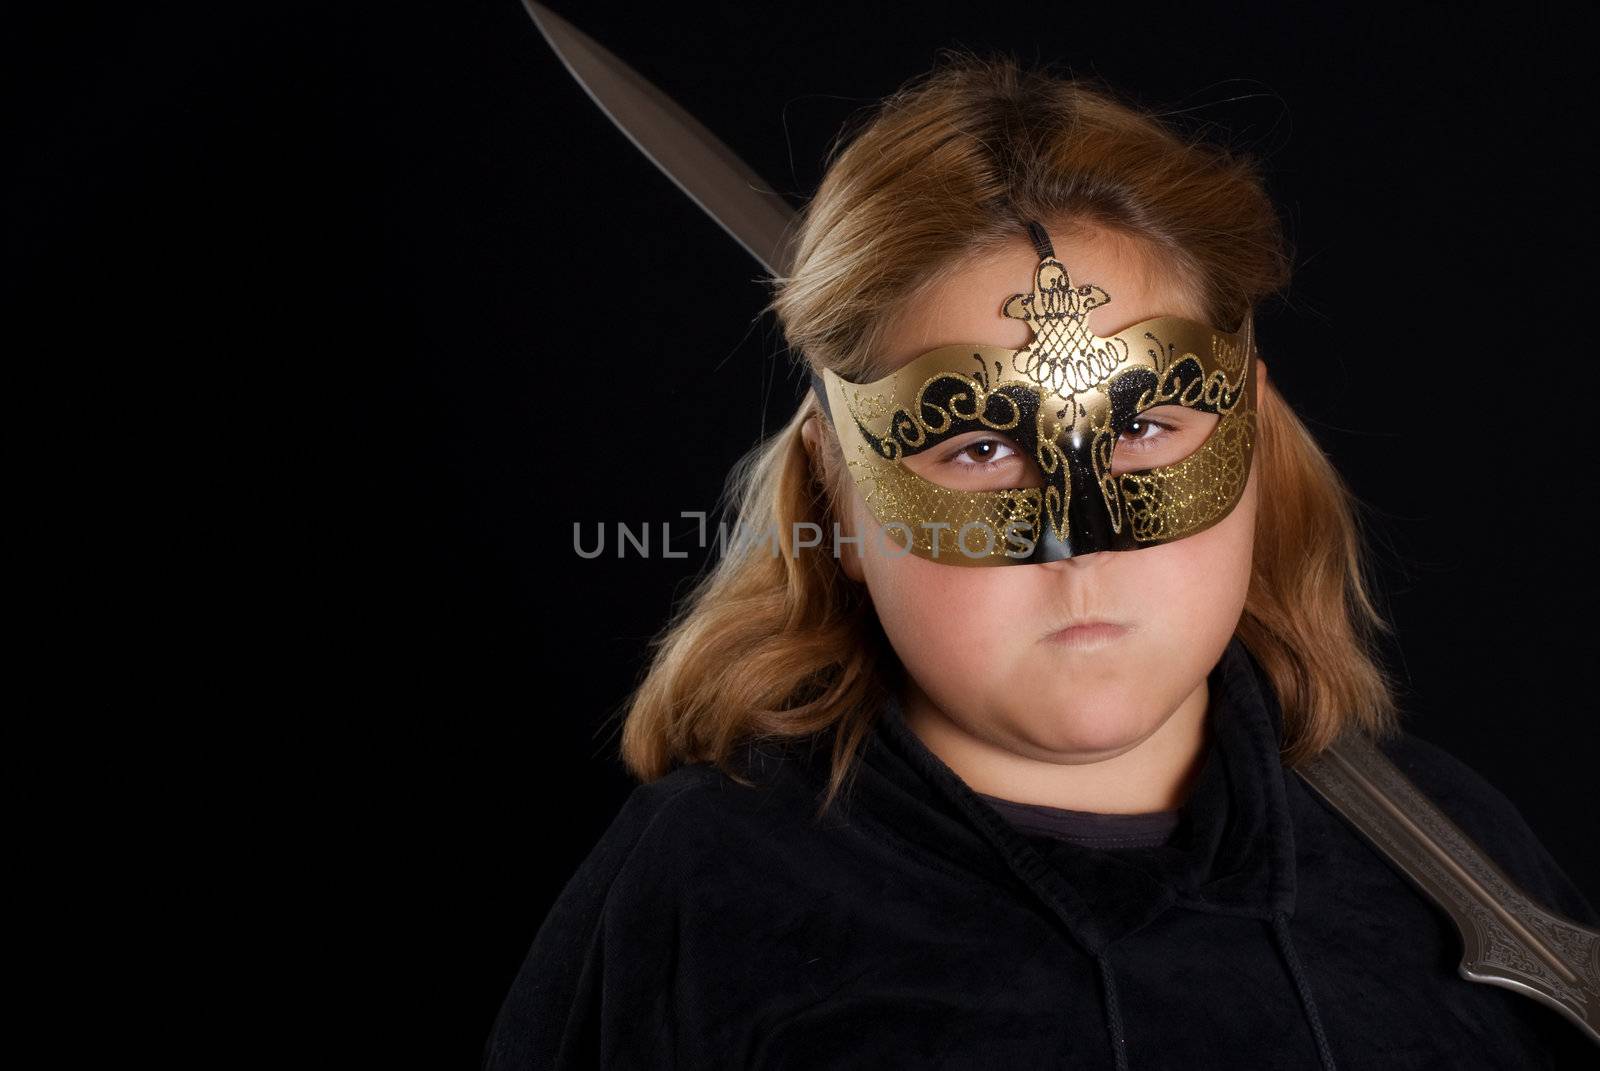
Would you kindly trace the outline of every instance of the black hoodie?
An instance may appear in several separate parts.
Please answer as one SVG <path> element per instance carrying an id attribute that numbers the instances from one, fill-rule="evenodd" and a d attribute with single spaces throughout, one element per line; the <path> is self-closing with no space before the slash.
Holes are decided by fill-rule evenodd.
<path id="1" fill-rule="evenodd" d="M 813 816 L 827 772 L 826 748 L 751 748 L 746 788 L 708 764 L 688 765 L 636 790 L 552 907 L 504 1003 L 483 1054 L 485 1071 L 582 1067 L 949 1067 L 1446 1069 L 1600 1067 L 1600 1050 L 1557 1013 L 1525 996 L 1457 976 L 1462 944 L 1452 922 L 1280 761 L 1281 711 L 1263 671 L 1236 637 L 1210 676 L 1207 757 L 1167 844 L 1106 851 L 1019 829 L 978 796 L 908 728 L 893 700 L 882 709 L 847 796 L 819 822 Z M 1382 749 L 1539 903 L 1592 927 L 1600 920 L 1504 796 L 1449 753 L 1406 733 Z"/>

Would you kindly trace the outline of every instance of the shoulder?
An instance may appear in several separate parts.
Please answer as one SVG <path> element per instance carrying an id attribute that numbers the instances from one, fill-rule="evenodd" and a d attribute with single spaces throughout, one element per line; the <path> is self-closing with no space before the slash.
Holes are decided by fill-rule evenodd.
<path id="1" fill-rule="evenodd" d="M 723 782 L 731 782 L 727 775 L 710 764 L 697 763 L 678 767 L 658 779 L 636 786 L 627 796 L 602 841 L 611 840 L 625 846 L 630 854 L 654 839 L 659 840 L 684 810 L 702 806 L 705 797 L 718 791 Z"/>
<path id="2" fill-rule="evenodd" d="M 1502 825 L 1514 816 L 1520 821 L 1521 816 L 1512 802 L 1479 772 L 1451 752 L 1409 731 L 1402 731 L 1397 734 L 1377 741 L 1380 750 L 1432 799 L 1453 816 L 1460 810 L 1479 822 L 1491 820 Z"/>
<path id="3" fill-rule="evenodd" d="M 754 764 L 746 760 L 739 766 L 739 779 L 709 762 L 679 766 L 668 775 L 633 790 L 615 821 L 632 845 L 625 871 L 682 871 L 693 868 L 697 858 L 743 848 L 750 851 L 782 841 L 790 833 L 806 829 L 818 802 L 810 782 L 791 756 L 781 750 Z"/>
<path id="4" fill-rule="evenodd" d="M 548 911 L 502 1006 L 486 1046 L 483 1066 L 487 1069 L 591 1065 L 598 1063 L 606 990 L 616 986 L 610 961 L 616 950 L 630 945 L 604 939 L 619 885 L 625 884 L 642 851 L 659 837 L 664 824 L 670 825 L 683 800 L 703 791 L 720 774 L 708 767 L 686 767 L 632 789 L 606 829 L 570 877 Z"/>
<path id="5" fill-rule="evenodd" d="M 1535 900 L 1552 910 L 1589 925 L 1600 923 L 1600 916 L 1539 839 L 1516 805 L 1476 769 L 1444 748 L 1406 730 L 1377 742 L 1380 749 L 1400 770 Z"/>
<path id="6" fill-rule="evenodd" d="M 804 829 L 819 803 L 804 762 L 791 747 L 770 746 L 735 759 L 737 777 L 708 761 L 681 765 L 657 779 L 633 787 L 573 880 L 588 896 L 604 898 L 618 887 L 648 887 L 655 893 L 671 875 L 688 876 L 699 860 L 739 851 L 749 854 L 774 846 L 789 832 Z"/>
<path id="7" fill-rule="evenodd" d="M 659 850 L 662 844 L 676 839 L 676 830 L 685 827 L 685 812 L 705 810 L 705 797 L 717 791 L 718 783 L 727 779 L 725 774 L 708 764 L 694 764 L 677 768 L 658 779 L 634 786 L 625 799 L 570 881 L 567 895 L 580 891 L 601 899 L 619 877 L 633 867 L 641 856 L 647 857 Z"/>
<path id="8" fill-rule="evenodd" d="M 633 788 L 550 907 L 503 1004 L 485 1050 L 484 1068 L 598 1066 L 604 1051 L 642 1052 L 675 1028 L 660 1017 L 671 1010 L 658 996 L 671 981 L 684 936 L 679 928 L 686 900 L 719 887 L 717 881 L 694 881 L 691 868 L 713 866 L 730 854 L 716 850 L 716 839 L 759 839 L 737 829 L 753 827 L 741 815 L 759 812 L 760 790 L 746 787 L 711 764 L 689 764 Z M 701 928 L 715 930 L 721 915 L 707 911 Z M 644 1065 L 643 1055 L 620 1062 Z"/>
<path id="9" fill-rule="evenodd" d="M 729 828 L 727 802 L 749 791 L 710 763 L 681 766 L 655 780 L 637 785 L 627 795 L 608 826 L 570 876 L 544 919 L 531 958 L 566 960 L 584 955 L 597 934 L 618 918 L 641 913 L 655 915 L 657 910 L 640 911 L 643 904 L 660 905 L 669 885 L 683 886 L 677 877 L 694 858 L 707 856 L 706 841 Z"/>

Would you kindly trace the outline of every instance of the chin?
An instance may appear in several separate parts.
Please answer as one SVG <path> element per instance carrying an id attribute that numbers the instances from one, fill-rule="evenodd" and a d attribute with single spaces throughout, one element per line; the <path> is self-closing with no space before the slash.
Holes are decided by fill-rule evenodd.
<path id="1" fill-rule="evenodd" d="M 1101 701 L 1092 696 L 1080 695 L 1043 709 L 1029 710 L 1021 723 L 1026 737 L 1036 747 L 1052 753 L 1066 755 L 1083 753 L 1102 758 L 1132 747 L 1147 737 L 1158 726 L 1145 724 L 1151 708 L 1129 703 L 1126 692 Z"/>

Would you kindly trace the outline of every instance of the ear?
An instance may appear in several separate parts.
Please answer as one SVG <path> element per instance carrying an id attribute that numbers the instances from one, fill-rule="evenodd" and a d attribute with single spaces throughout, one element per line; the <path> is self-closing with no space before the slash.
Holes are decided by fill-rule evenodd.
<path id="1" fill-rule="evenodd" d="M 822 472 L 820 446 L 820 418 L 814 409 L 802 424 L 801 435 L 804 446 L 809 456 L 811 468 L 814 473 Z"/>

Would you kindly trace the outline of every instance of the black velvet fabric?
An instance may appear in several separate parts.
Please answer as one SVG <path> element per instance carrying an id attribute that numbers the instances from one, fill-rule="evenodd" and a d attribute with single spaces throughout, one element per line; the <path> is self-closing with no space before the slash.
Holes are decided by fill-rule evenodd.
<path id="1" fill-rule="evenodd" d="M 1461 944 L 1452 922 L 1279 760 L 1281 711 L 1260 668 L 1236 638 L 1212 672 L 1207 757 L 1172 838 L 1160 846 L 1106 851 L 1018 831 L 919 741 L 892 702 L 883 710 L 846 797 L 820 822 L 813 817 L 828 755 L 801 745 L 750 750 L 748 788 L 707 765 L 690 765 L 635 791 L 549 912 L 505 1000 L 482 1055 L 485 1071 L 557 1067 L 957 1067 L 1426 1069 L 1600 1067 L 1600 1050 L 1558 1014 L 1525 996 L 1457 976 Z M 1458 759 L 1408 733 L 1383 750 L 1536 900 L 1589 926 L 1600 922 L 1509 801 Z"/>

